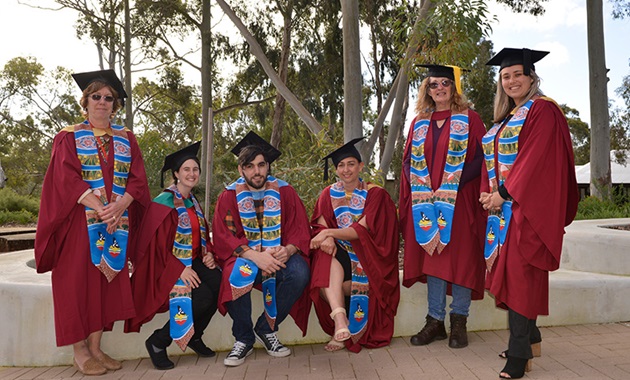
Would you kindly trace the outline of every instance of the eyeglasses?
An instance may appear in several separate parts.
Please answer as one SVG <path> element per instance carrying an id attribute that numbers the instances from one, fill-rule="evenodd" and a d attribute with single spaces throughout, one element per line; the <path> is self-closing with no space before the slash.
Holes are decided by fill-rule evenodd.
<path id="1" fill-rule="evenodd" d="M 91 99 L 95 101 L 99 101 L 103 98 L 106 102 L 112 102 L 116 99 L 112 96 L 105 96 L 98 94 L 94 94 L 90 95 Z"/>
<path id="2" fill-rule="evenodd" d="M 437 89 L 441 83 L 442 87 L 447 88 L 452 84 L 452 81 L 450 80 L 443 80 L 440 82 L 431 82 L 428 84 L 429 88 L 433 89 Z"/>

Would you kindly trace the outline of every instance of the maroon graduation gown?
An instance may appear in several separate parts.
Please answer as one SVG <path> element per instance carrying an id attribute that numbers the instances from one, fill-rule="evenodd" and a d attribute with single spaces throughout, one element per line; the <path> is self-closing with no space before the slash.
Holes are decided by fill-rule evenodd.
<path id="1" fill-rule="evenodd" d="M 150 206 L 139 234 L 136 255 L 139 257 L 131 280 L 131 285 L 136 311 L 136 316 L 126 321 L 125 332 L 139 332 L 142 325 L 151 321 L 155 314 L 168 311 L 169 305 L 169 293 L 184 269 L 184 265 L 173 254 L 172 250 L 175 236 L 178 225 L 178 215 L 177 210 L 159 203 L 153 202 Z M 206 251 L 212 252 L 212 244 L 206 234 Z M 189 209 L 189 214 L 194 212 L 194 208 Z"/>
<path id="2" fill-rule="evenodd" d="M 570 135 L 566 119 L 557 105 L 549 100 L 541 98 L 535 100 L 528 114 L 518 138 L 518 155 L 504 184 L 513 200 L 512 215 L 506 240 L 488 276 L 488 287 L 494 296 L 499 307 L 509 308 L 530 319 L 535 319 L 539 315 L 548 315 L 549 272 L 559 268 L 564 228 L 575 218 L 579 196 L 575 175 L 574 159 Z M 487 171 L 483 170 L 482 191 L 488 191 Z"/>
<path id="3" fill-rule="evenodd" d="M 390 343 L 394 330 L 394 321 L 400 297 L 399 271 L 398 267 L 399 231 L 395 205 L 385 189 L 368 183 L 368 193 L 363 212 L 368 229 L 356 222 L 350 226 L 358 233 L 358 239 L 350 241 L 353 248 L 367 275 L 369 282 L 369 314 L 366 332 L 355 345 L 350 338 L 345 341 L 346 348 L 353 352 L 359 352 L 363 346 L 370 348 L 384 347 Z M 329 315 L 331 311 L 330 305 L 320 296 L 320 288 L 327 288 L 329 284 L 332 256 L 318 249 L 313 251 L 313 260 L 310 292 L 320 324 L 325 332 L 330 335 L 334 335 L 334 322 Z M 329 186 L 321 194 L 317 201 L 311 221 L 314 236 L 326 227 L 316 223 L 320 216 L 324 218 L 329 228 L 338 228 L 330 197 Z"/>
<path id="4" fill-rule="evenodd" d="M 483 160 L 481 140 L 486 131 L 478 113 L 468 109 L 469 123 L 469 134 L 467 152 L 462 177 L 467 179 L 466 183 L 460 183 L 456 201 L 450 242 L 441 253 L 435 251 L 431 257 L 416 241 L 411 208 L 410 172 L 409 170 L 413 135 L 413 126 L 418 119 L 418 116 L 412 121 L 403 157 L 403 168 L 401 176 L 399 209 L 402 234 L 404 241 L 404 265 L 403 286 L 408 287 L 419 281 L 425 283 L 427 274 L 442 279 L 449 283 L 447 294 L 451 294 L 451 283 L 472 289 L 471 299 L 475 300 L 482 299 L 484 295 L 485 262 L 483 255 L 483 241 L 486 219 L 485 213 L 479 202 L 480 168 L 479 164 Z M 425 155 L 430 172 L 430 176 L 433 190 L 437 190 L 441 184 L 448 149 L 450 117 L 442 127 L 443 130 L 435 147 L 433 141 L 433 127 L 430 128 L 425 144 Z M 431 154 L 435 149 L 435 155 Z"/>
<path id="5" fill-rule="evenodd" d="M 38 273 L 52 271 L 52 285 L 57 346 L 64 346 L 86 339 L 90 333 L 102 330 L 111 330 L 114 321 L 127 319 L 135 314 L 128 273 L 123 270 L 109 284 L 104 276 L 91 262 L 84 205 L 76 203 L 78 199 L 90 187 L 81 176 L 81 165 L 76 152 L 74 133 L 61 131 L 54 139 L 50 163 L 44 179 L 35 243 L 35 256 Z M 134 261 L 134 253 L 132 249 L 143 214 L 151 201 L 142 157 L 135 137 L 131 132 L 127 132 L 131 148 L 132 160 L 126 190 L 134 199 L 129 208 L 129 240 L 127 254 L 129 260 Z M 113 178 L 114 150 L 110 148 L 107 163 L 100 162 L 108 200 L 111 195 Z"/>
<path id="6" fill-rule="evenodd" d="M 216 204 L 212 227 L 213 240 L 217 263 L 222 269 L 222 279 L 218 305 L 218 309 L 224 316 L 227 312 L 226 303 L 232 300 L 232 295 L 229 280 L 236 258 L 233 253 L 237 247 L 248 244 L 240 218 L 235 191 L 226 189 L 220 194 Z M 282 231 L 281 242 L 282 247 L 292 244 L 300 250 L 301 257 L 310 265 L 310 255 L 309 251 L 310 237 L 310 230 L 305 208 L 295 189 L 289 185 L 279 188 L 281 203 L 281 227 Z M 307 288 L 304 293 L 293 306 L 290 314 L 305 336 L 311 306 Z M 225 219 L 228 213 L 232 216 L 236 235 L 226 225 Z"/>

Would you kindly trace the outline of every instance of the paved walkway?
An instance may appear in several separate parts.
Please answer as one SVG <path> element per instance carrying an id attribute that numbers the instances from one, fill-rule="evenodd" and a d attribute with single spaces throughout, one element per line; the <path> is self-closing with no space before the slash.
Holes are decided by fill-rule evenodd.
<path id="1" fill-rule="evenodd" d="M 290 357 L 278 359 L 269 357 L 262 349 L 256 349 L 243 365 L 235 368 L 228 368 L 221 364 L 227 352 L 220 352 L 215 358 L 199 358 L 194 355 L 174 357 L 176 368 L 168 371 L 156 371 L 147 358 L 123 362 L 123 369 L 109 373 L 97 378 L 130 380 L 145 379 L 183 379 L 188 380 L 205 379 L 266 379 L 270 380 L 283 379 L 313 380 L 318 379 L 463 379 L 496 379 L 505 361 L 497 356 L 498 352 L 505 348 L 508 335 L 506 330 L 469 333 L 470 345 L 463 349 L 449 349 L 445 340 L 422 347 L 409 346 L 408 338 L 395 338 L 389 347 L 378 349 L 364 349 L 359 355 L 343 351 L 332 353 L 325 352 L 322 345 L 292 346 L 293 352 Z M 531 379 L 630 379 L 630 323 L 616 323 L 543 328 L 542 357 L 534 359 L 533 370 L 524 377 Z M 77 378 L 82 376 L 74 368 L 66 366 L 54 367 L 24 368 L 0 368 L 0 380 Z"/>

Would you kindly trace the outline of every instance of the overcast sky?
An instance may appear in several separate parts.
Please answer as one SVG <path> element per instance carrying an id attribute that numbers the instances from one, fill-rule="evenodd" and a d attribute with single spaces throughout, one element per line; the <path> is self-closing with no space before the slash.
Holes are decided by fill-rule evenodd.
<path id="1" fill-rule="evenodd" d="M 537 18 L 530 16 L 513 14 L 506 8 L 492 3 L 490 9 L 498 18 L 498 22 L 492 25 L 493 31 L 490 37 L 497 51 L 504 47 L 526 47 L 552 52 L 535 66 L 542 79 L 542 88 L 546 95 L 552 97 L 559 103 L 565 103 L 578 110 L 583 121 L 590 123 L 587 46 L 586 33 L 586 12 L 583 0 L 551 0 L 547 3 L 545 16 Z M 48 71 L 59 65 L 77 72 L 97 70 L 96 49 L 91 43 L 78 40 L 74 28 L 75 12 L 69 10 L 49 11 L 35 9 L 19 4 L 17 0 L 0 0 L 0 33 L 3 37 L 0 52 L 0 65 L 4 65 L 7 60 L 19 56 L 34 56 Z M 624 76 L 630 75 L 629 61 L 630 57 L 628 38 L 630 34 L 630 20 L 612 20 L 610 7 L 604 0 L 606 56 L 606 64 L 610 68 L 608 90 L 609 96 L 617 106 L 621 106 L 614 92 L 620 85 Z M 190 84 L 197 84 L 195 77 L 191 75 Z M 41 0 L 42 4 L 54 4 L 47 0 Z"/>

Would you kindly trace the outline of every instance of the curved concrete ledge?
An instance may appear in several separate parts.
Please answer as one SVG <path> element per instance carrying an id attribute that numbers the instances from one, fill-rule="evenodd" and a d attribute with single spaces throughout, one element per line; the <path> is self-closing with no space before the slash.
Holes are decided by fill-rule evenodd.
<path id="1" fill-rule="evenodd" d="M 0 255 L 0 320 L 4 321 L 0 327 L 0 366 L 37 366 L 70 365 L 72 361 L 72 347 L 55 347 L 55 338 L 50 273 L 38 274 L 25 264 L 34 257 L 32 249 Z M 540 318 L 539 325 L 544 326 L 615 322 L 627 320 L 630 313 L 630 299 L 618 296 L 630 287 L 630 276 L 589 273 L 560 269 L 550 275 L 550 316 Z M 166 320 L 166 314 L 161 314 L 143 328 L 140 334 L 124 334 L 120 321 L 115 326 L 113 332 L 104 334 L 103 341 L 104 350 L 117 359 L 134 359 L 147 356 L 144 346 L 144 339 L 155 329 L 161 327 Z M 401 299 L 395 323 L 395 336 L 409 336 L 415 334 L 423 325 L 427 309 L 425 284 L 416 284 L 410 288 L 402 288 Z M 495 307 L 493 298 L 487 294 L 484 300 L 473 302 L 468 323 L 469 331 L 507 329 L 507 313 Z M 326 342 L 329 338 L 320 328 L 314 312 L 310 316 L 308 334 L 303 339 L 299 330 L 290 318 L 284 322 L 278 335 L 283 342 L 290 345 L 297 344 Z M 217 314 L 212 320 L 204 335 L 204 341 L 215 350 L 228 350 L 232 348 L 231 319 Z M 608 253 L 612 248 L 608 245 L 603 250 L 601 245 L 610 243 L 610 238 L 598 229 L 591 240 L 605 240 L 590 251 Z M 581 225 L 586 223 L 576 222 L 579 226 L 570 226 L 567 235 L 567 240 L 574 235 L 580 236 L 593 229 Z M 262 311 L 259 292 L 254 292 L 253 303 L 256 315 Z M 566 243 L 564 255 L 572 255 L 575 247 L 584 243 Z M 169 349 L 169 355 L 180 355 L 183 353 L 173 344 Z M 630 234 L 630 231 L 611 231 L 616 232 Z M 620 266 L 627 260 L 613 264 Z M 620 248 L 627 250 L 628 243 Z M 621 220 L 612 220 L 618 225 Z M 602 225 L 602 220 L 593 222 Z M 563 269 L 567 265 L 563 258 Z"/>
<path id="2" fill-rule="evenodd" d="M 619 275 L 630 275 L 630 231 L 602 227 L 605 226 L 625 225 L 630 224 L 630 218 L 610 219 L 576 221 L 566 228 L 566 233 L 564 238 L 561 268 L 577 271 Z"/>

